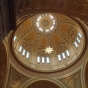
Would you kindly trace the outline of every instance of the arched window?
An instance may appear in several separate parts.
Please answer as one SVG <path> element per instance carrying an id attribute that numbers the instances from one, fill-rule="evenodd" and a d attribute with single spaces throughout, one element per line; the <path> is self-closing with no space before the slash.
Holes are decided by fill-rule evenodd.
<path id="1" fill-rule="evenodd" d="M 40 57 L 38 55 L 37 60 L 37 62 L 40 63 Z"/>
<path id="2" fill-rule="evenodd" d="M 50 61 L 49 57 L 46 57 L 46 63 L 50 63 Z"/>
<path id="3" fill-rule="evenodd" d="M 26 57 L 27 58 L 29 58 L 29 52 L 27 52 Z"/>
<path id="4" fill-rule="evenodd" d="M 20 45 L 19 52 L 22 52 L 23 47 L 21 46 Z"/>
<path id="5" fill-rule="evenodd" d="M 26 51 L 24 48 L 22 55 L 24 55 L 25 57 Z"/>
<path id="6" fill-rule="evenodd" d="M 58 60 L 61 61 L 61 57 L 62 56 L 58 55 Z"/>

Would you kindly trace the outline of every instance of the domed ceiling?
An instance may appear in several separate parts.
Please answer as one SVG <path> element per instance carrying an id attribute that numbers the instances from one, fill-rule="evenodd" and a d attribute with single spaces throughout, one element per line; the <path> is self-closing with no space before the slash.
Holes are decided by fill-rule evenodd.
<path id="1" fill-rule="evenodd" d="M 78 59 L 82 52 L 84 48 L 85 44 L 85 37 L 81 26 L 75 21 L 71 18 L 67 16 L 62 14 L 50 13 L 46 13 L 42 14 L 38 14 L 31 17 L 27 19 L 19 25 L 17 29 L 14 34 L 13 39 L 12 48 L 16 57 L 18 60 L 20 62 L 25 66 L 31 69 L 38 71 L 47 72 L 51 72 L 63 69 L 73 64 Z"/>

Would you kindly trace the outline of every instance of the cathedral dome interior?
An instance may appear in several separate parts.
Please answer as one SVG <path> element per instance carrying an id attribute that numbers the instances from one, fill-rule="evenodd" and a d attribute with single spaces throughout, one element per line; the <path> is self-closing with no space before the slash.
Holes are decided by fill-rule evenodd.
<path id="1" fill-rule="evenodd" d="M 88 88 L 88 0 L 0 0 L 0 88 Z"/>
<path id="2" fill-rule="evenodd" d="M 38 14 L 26 19 L 25 21 L 21 22 L 14 34 L 13 38 L 11 39 L 13 40 L 12 44 L 12 48 L 14 53 L 18 60 L 19 61 L 25 65 L 26 67 L 31 68 L 35 70 L 42 71 L 42 72 L 46 72 L 57 71 L 65 68 L 74 63 L 80 56 L 84 49 L 85 43 L 85 36 L 83 30 L 83 28 L 73 19 L 72 18 L 62 14 L 52 13 L 44 13 L 42 14 Z"/>

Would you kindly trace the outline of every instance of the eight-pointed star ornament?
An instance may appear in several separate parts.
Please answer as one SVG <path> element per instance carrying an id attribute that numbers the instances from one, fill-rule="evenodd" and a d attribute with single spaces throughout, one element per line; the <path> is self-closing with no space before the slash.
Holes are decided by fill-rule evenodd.
<path id="1" fill-rule="evenodd" d="M 53 48 L 50 47 L 46 47 L 45 52 L 46 53 L 50 54 L 51 53 L 53 52 Z"/>

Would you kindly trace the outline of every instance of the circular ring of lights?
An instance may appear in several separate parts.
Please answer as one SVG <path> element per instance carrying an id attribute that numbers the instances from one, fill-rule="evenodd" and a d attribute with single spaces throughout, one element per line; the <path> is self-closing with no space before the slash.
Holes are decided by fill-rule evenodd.
<path id="1" fill-rule="evenodd" d="M 56 22 L 55 21 L 54 17 L 50 14 L 45 14 L 43 15 L 42 15 L 37 18 L 36 25 L 39 30 L 39 31 L 43 32 L 47 32 L 45 33 L 52 31 L 55 27 Z"/>

